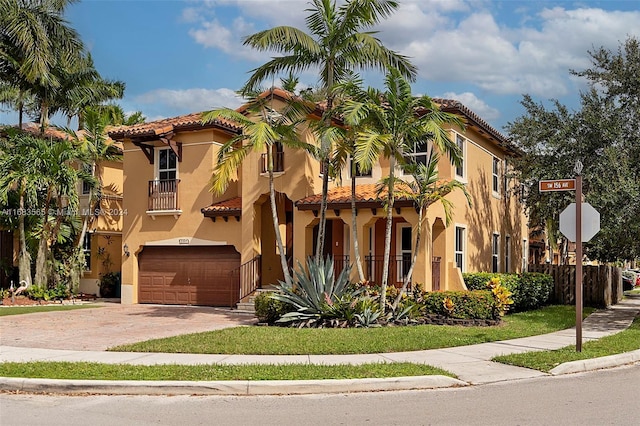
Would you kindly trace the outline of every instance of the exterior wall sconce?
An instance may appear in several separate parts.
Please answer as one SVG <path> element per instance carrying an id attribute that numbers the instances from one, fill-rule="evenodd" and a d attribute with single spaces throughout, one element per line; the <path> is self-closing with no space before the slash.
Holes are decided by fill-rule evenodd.
<path id="1" fill-rule="evenodd" d="M 128 245 L 125 243 L 123 247 L 124 252 L 125 256 L 129 257 L 130 255 L 130 253 Z"/>

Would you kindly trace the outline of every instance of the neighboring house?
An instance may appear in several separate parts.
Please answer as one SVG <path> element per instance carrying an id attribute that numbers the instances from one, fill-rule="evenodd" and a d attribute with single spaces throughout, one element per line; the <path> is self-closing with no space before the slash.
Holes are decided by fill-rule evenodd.
<path id="1" fill-rule="evenodd" d="M 203 125 L 198 113 L 132 126 L 116 128 L 109 132 L 111 138 L 123 143 L 124 157 L 123 251 L 122 276 L 122 303 L 146 303 L 233 306 L 258 287 L 276 283 L 282 276 L 273 227 L 263 153 L 252 153 L 246 158 L 225 194 L 217 196 L 209 192 L 209 183 L 220 146 L 242 130 L 232 123 L 224 121 Z M 519 187 L 504 177 L 508 157 L 519 154 L 505 137 L 466 107 L 456 101 L 438 100 L 444 110 L 461 115 L 467 122 L 466 132 L 450 128 L 451 136 L 461 147 L 464 157 L 463 166 L 456 168 L 443 158 L 439 172 L 442 178 L 465 182 L 474 204 L 469 208 L 463 194 L 457 191 L 448 196 L 455 205 L 455 222 L 446 229 L 442 207 L 434 204 L 429 210 L 412 283 L 423 283 L 427 290 L 464 289 L 461 272 L 488 271 L 514 272 L 523 270 L 528 249 L 527 225 L 523 207 L 513 194 Z M 280 229 L 290 266 L 314 253 L 321 188 L 320 163 L 305 152 L 275 146 L 275 179 Z M 388 162 L 382 161 L 369 174 L 357 177 L 357 217 L 359 245 L 368 281 L 376 283 L 381 278 L 385 220 L 383 202 L 376 197 L 375 185 L 388 169 Z M 343 169 L 343 186 L 338 187 L 335 180 L 330 183 L 327 231 L 325 252 L 334 256 L 338 268 L 354 259 L 351 237 L 350 175 Z M 400 283 L 409 266 L 408 261 L 415 241 L 416 211 L 410 200 L 399 198 L 395 202 L 390 280 L 393 285 Z M 261 95 L 270 97 L 276 110 L 291 96 L 288 92 L 276 89 Z M 315 137 L 306 129 L 301 129 L 300 138 L 312 143 Z M 412 155 L 420 162 L 427 144 L 417 147 Z M 357 279 L 354 267 L 351 278 Z"/>
<path id="2" fill-rule="evenodd" d="M 119 273 L 122 261 L 121 240 L 123 215 L 127 213 L 122 207 L 123 171 L 123 165 L 121 161 L 103 161 L 96 165 L 96 176 L 101 176 L 103 184 L 101 191 L 101 200 L 99 205 L 89 205 L 89 187 L 83 182 L 78 182 L 77 188 L 79 199 L 78 215 L 82 217 L 92 216 L 83 243 L 86 266 L 80 281 L 79 292 L 99 295 L 99 280 L 106 273 Z M 0 251 L 2 263 L 8 263 L 9 246 L 13 252 L 11 262 L 12 266 L 17 266 L 19 245 L 17 232 L 1 231 L 0 238 Z M 55 127 L 51 126 L 46 129 L 43 135 L 40 131 L 40 126 L 36 123 L 24 123 L 23 129 L 37 136 L 56 139 L 70 138 L 67 133 Z M 0 273 L 0 282 L 8 280 Z M 83 131 L 79 131 L 80 137 Z"/>

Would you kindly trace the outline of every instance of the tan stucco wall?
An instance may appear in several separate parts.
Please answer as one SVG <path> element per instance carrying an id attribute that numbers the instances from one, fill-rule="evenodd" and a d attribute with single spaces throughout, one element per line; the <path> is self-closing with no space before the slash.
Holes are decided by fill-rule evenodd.
<path id="1" fill-rule="evenodd" d="M 145 245 L 234 245 L 237 251 L 242 252 L 242 236 L 241 223 L 231 216 L 226 223 L 222 218 L 217 218 L 215 223 L 210 219 L 203 216 L 201 209 L 215 202 L 236 196 L 238 185 L 231 185 L 229 193 L 225 197 L 216 196 L 208 191 L 209 182 L 219 147 L 230 137 L 226 134 L 211 130 L 175 134 L 174 140 L 182 143 L 182 162 L 178 162 L 178 206 L 181 211 L 174 214 L 152 216 L 147 213 L 148 205 L 148 182 L 155 179 L 155 165 L 151 164 L 140 148 L 129 141 L 124 142 L 124 210 L 128 213 L 124 216 L 122 244 L 127 244 L 131 255 L 123 258 L 122 273 L 122 303 L 137 303 L 138 258 Z M 159 141 L 149 143 L 158 148 L 167 147 Z"/>

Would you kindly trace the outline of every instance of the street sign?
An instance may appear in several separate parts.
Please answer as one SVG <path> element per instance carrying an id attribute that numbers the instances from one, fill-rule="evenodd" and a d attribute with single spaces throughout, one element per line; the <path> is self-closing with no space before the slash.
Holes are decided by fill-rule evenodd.
<path id="1" fill-rule="evenodd" d="M 589 203 L 582 203 L 581 242 L 587 242 L 600 231 L 600 215 L 598 211 L 593 208 Z M 576 203 L 572 203 L 560 213 L 559 231 L 572 242 L 576 242 Z"/>
<path id="2" fill-rule="evenodd" d="M 558 191 L 564 191 L 575 190 L 576 187 L 576 183 L 575 179 L 559 179 L 555 180 L 543 180 L 539 181 L 539 192 Z"/>

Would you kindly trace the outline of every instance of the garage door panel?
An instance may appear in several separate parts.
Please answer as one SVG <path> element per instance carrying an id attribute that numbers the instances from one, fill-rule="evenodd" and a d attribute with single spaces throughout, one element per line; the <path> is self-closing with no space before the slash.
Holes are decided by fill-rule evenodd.
<path id="1" fill-rule="evenodd" d="M 233 247 L 225 246 L 215 247 L 145 247 L 140 256 L 139 265 L 139 303 L 184 304 L 222 306 L 229 306 L 236 301 L 239 290 L 239 285 L 236 274 L 230 272 L 240 266 L 240 256 Z"/>

